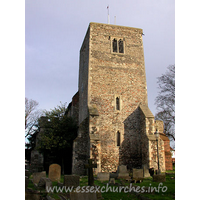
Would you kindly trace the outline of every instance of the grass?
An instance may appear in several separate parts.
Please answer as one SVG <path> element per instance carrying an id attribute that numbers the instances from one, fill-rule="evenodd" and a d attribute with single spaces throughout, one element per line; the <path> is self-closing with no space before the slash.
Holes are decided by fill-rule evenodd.
<path id="1" fill-rule="evenodd" d="M 102 182 L 98 180 L 95 180 L 94 182 L 96 186 L 100 186 L 100 190 L 103 186 L 105 192 L 100 193 L 104 199 L 105 200 L 120 200 L 118 199 L 125 200 L 130 200 L 134 199 L 137 200 L 141 198 L 142 195 L 142 197 L 146 197 L 153 200 L 158 200 L 163 199 L 168 200 L 175 199 L 175 170 L 170 170 L 172 171 L 167 171 L 165 172 L 170 174 L 166 174 L 166 180 L 163 184 L 159 183 L 153 181 L 152 177 L 145 178 L 142 183 L 132 183 L 132 186 L 139 186 L 138 188 L 143 191 L 143 193 L 139 193 L 136 195 L 136 193 L 128 192 L 127 193 L 122 191 L 121 192 L 112 192 L 110 190 L 106 191 L 106 186 L 108 182 L 109 181 Z M 85 177 L 80 177 L 80 187 L 87 186 L 88 184 L 88 180 L 87 176 L 83 176 Z M 124 187 L 127 186 L 127 191 L 130 187 L 130 183 L 124 180 L 115 180 L 115 183 L 117 183 L 124 186 Z M 60 199 L 58 193 L 55 192 L 51 194 L 51 198 L 52 197 L 57 200 Z M 35 190 L 34 184 L 30 181 L 29 182 L 28 188 Z M 109 186 L 113 191 L 113 189 L 116 191 L 117 187 L 119 187 L 120 186 Z M 62 174 L 60 181 L 62 184 L 64 181 L 64 177 Z M 53 187 L 54 186 L 58 186 L 58 182 L 52 182 Z M 160 187 L 159 192 L 154 189 L 158 190 L 159 185 Z M 139 194 L 140 197 L 138 197 L 138 194 Z M 44 191 L 45 193 L 45 190 L 41 190 Z"/>
<path id="2" fill-rule="evenodd" d="M 154 191 L 151 193 L 142 193 L 142 197 L 143 196 L 147 197 L 153 200 L 165 199 L 168 200 L 175 199 L 175 174 L 173 175 L 169 174 L 171 175 L 166 175 L 166 182 L 161 183 L 153 182 L 152 177 L 144 179 L 145 180 L 141 183 L 140 184 L 138 183 L 135 185 L 145 186 L 147 190 L 148 191 Z M 159 187 L 160 185 L 160 189 Z"/>

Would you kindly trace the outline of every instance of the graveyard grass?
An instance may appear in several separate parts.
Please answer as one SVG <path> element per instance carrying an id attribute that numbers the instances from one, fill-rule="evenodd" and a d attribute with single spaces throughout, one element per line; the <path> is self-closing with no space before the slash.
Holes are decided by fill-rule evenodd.
<path id="1" fill-rule="evenodd" d="M 158 194 L 158 192 L 148 193 L 126 193 L 122 192 L 120 193 L 118 192 L 114 193 L 110 191 L 106 192 L 105 192 L 101 194 L 104 199 L 105 200 L 117 200 L 122 199 L 131 200 L 133 199 L 138 200 L 142 198 L 140 197 L 145 197 L 154 200 L 158 200 L 163 199 L 168 200 L 175 199 L 175 172 L 174 170 L 172 171 L 167 171 L 166 178 L 166 182 L 163 183 L 162 187 L 165 186 L 167 187 L 167 191 L 163 193 L 161 188 Z M 149 178 L 144 178 L 143 182 L 139 183 L 132 183 L 132 187 L 134 185 L 142 187 L 142 186 L 149 187 L 154 187 L 158 188 L 159 183 L 153 181 L 152 177 L 147 177 Z M 88 184 L 88 180 L 87 176 L 83 176 L 85 177 L 80 177 L 80 186 L 87 186 Z M 115 180 L 115 183 L 118 183 L 129 187 L 130 183 L 122 179 L 118 180 Z M 96 180 L 93 182 L 98 186 L 105 186 L 105 188 L 108 181 L 103 181 L 103 182 Z M 59 200 L 59 193 L 53 192 L 55 193 L 50 194 L 48 194 L 56 200 Z M 28 187 L 34 189 L 34 186 L 30 181 Z M 60 181 L 62 184 L 64 180 L 64 176 L 62 174 Z M 54 186 L 58 186 L 58 182 L 52 182 L 53 187 Z M 62 195 L 66 196 L 66 192 Z M 117 186 L 110 186 L 113 187 L 119 187 Z"/>

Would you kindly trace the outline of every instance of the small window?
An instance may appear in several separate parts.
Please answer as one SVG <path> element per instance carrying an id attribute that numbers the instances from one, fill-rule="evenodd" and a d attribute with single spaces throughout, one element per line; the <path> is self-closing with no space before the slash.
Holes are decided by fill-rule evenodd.
<path id="1" fill-rule="evenodd" d="M 117 133 L 117 146 L 120 146 L 121 140 L 120 135 L 121 137 L 119 130 Z"/>
<path id="2" fill-rule="evenodd" d="M 116 97 L 116 110 L 120 110 L 120 98 L 118 97 Z"/>
<path id="3" fill-rule="evenodd" d="M 123 42 L 120 38 L 119 43 L 118 47 L 119 45 L 119 53 L 124 53 L 123 46 Z"/>
<path id="4" fill-rule="evenodd" d="M 113 41 L 113 52 L 117 52 L 117 40 L 115 38 Z"/>

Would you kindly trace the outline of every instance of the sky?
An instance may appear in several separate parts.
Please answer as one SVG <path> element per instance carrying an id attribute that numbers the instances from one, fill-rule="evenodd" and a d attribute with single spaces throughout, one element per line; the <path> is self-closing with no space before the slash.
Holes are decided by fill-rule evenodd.
<path id="1" fill-rule="evenodd" d="M 110 24 L 114 24 L 114 19 L 116 15 L 116 25 L 129 26 L 129 27 L 142 28 L 144 33 L 143 40 L 145 62 L 149 108 L 155 116 L 156 111 L 155 100 L 158 91 L 157 86 L 157 78 L 166 72 L 167 66 L 175 64 L 175 5 L 174 0 L 116 0 L 62 0 L 56 1 L 42 0 L 26 0 L 25 3 L 25 96 L 29 99 L 36 100 L 39 104 L 39 109 L 43 109 L 50 110 L 64 102 L 70 103 L 73 96 L 78 90 L 79 55 L 79 51 L 86 33 L 88 26 L 90 22 L 107 23 L 107 6 L 109 5 Z"/>

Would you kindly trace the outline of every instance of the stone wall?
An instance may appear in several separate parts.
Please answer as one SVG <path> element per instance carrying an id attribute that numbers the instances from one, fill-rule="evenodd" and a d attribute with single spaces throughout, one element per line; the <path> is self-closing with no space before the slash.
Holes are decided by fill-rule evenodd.
<path id="1" fill-rule="evenodd" d="M 149 109 L 148 106 L 140 106 L 141 113 L 140 118 L 142 131 L 141 132 L 141 140 L 142 148 L 141 146 L 142 156 L 142 165 L 146 165 L 147 167 L 157 169 L 158 167 L 158 161 L 157 146 L 157 142 L 155 134 L 156 128 L 160 134 L 162 130 L 163 132 L 163 122 L 158 120 L 155 121 L 153 115 Z M 161 171 L 165 171 L 166 170 L 165 153 L 165 142 L 162 137 L 161 134 L 158 140 L 159 158 L 159 163 Z"/>
<path id="2" fill-rule="evenodd" d="M 73 158 L 73 173 L 84 173 L 83 165 L 87 163 L 87 157 L 92 158 L 97 164 L 97 168 L 94 173 L 103 172 L 116 172 L 118 165 L 127 165 L 128 169 L 135 168 L 140 168 L 144 165 L 156 168 L 157 158 L 157 145 L 154 134 L 156 127 L 162 128 L 160 124 L 155 125 L 154 117 L 148 107 L 146 78 L 144 62 L 143 42 L 142 39 L 143 29 L 96 23 L 90 23 L 89 27 L 82 45 L 80 52 L 79 77 L 79 131 L 77 139 L 74 141 Z M 165 169 L 165 159 L 164 142 L 159 138 L 160 163 L 163 172 Z"/>
<path id="3" fill-rule="evenodd" d="M 73 102 L 70 102 L 67 108 L 67 110 L 66 114 L 68 117 L 72 117 L 75 121 L 77 124 L 78 126 L 79 114 L 79 92 L 78 92 L 73 96 L 72 101 Z"/>
<path id="4" fill-rule="evenodd" d="M 155 136 L 152 136 L 149 141 L 149 168 L 159 169 L 158 168 L 158 162 L 157 145 L 157 141 Z M 164 142 L 159 136 L 158 142 L 159 158 L 159 163 L 161 172 L 164 172 L 166 170 L 165 167 L 165 153 L 164 146 Z"/>
<path id="5" fill-rule="evenodd" d="M 138 112 L 137 108 L 140 103 L 147 104 L 146 76 L 145 73 L 143 48 L 142 35 L 143 31 L 141 29 L 94 23 L 90 23 L 89 58 L 89 74 L 88 97 L 88 106 L 95 106 L 99 113 L 97 130 L 98 130 L 101 146 L 101 170 L 105 172 L 116 171 L 118 166 L 122 164 L 128 165 L 128 168 L 141 166 L 140 155 L 140 137 L 138 117 Z M 124 53 L 112 53 L 112 42 L 114 38 L 123 40 L 124 44 Z M 116 139 L 118 130 L 120 133 L 120 141 L 121 145 L 117 146 Z M 116 110 L 116 97 L 119 97 L 120 105 L 120 109 Z M 95 127 L 95 125 L 91 122 L 90 126 Z"/>
<path id="6" fill-rule="evenodd" d="M 79 174 L 83 175 L 86 174 L 86 169 L 85 171 L 84 165 L 88 163 L 87 162 L 90 157 L 90 149 L 89 128 L 88 130 L 89 124 L 89 120 L 87 117 L 86 119 L 82 121 L 82 122 L 79 126 L 78 135 L 76 139 L 74 140 L 73 145 L 73 151 L 72 170 L 72 174 Z"/>
<path id="7" fill-rule="evenodd" d="M 88 89 L 89 69 L 89 45 L 90 29 L 88 29 L 80 51 L 79 71 L 79 85 L 78 83 L 79 91 L 79 124 L 85 119 L 88 117 Z"/>

